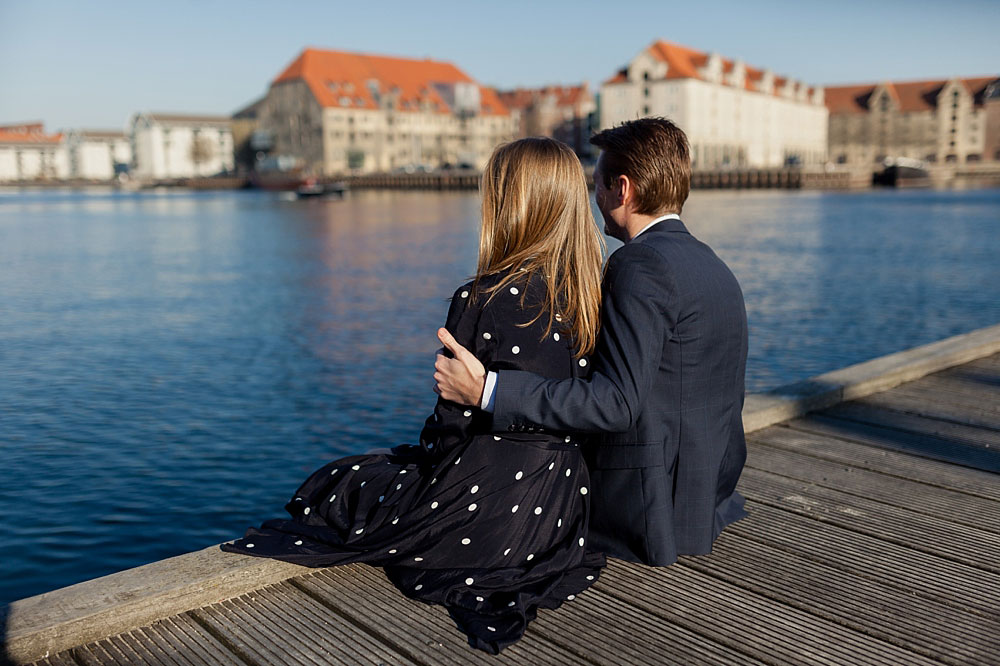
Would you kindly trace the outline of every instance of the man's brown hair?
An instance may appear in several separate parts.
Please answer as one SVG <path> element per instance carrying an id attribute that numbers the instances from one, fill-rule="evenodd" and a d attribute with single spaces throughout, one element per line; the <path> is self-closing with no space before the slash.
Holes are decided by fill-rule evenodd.
<path id="1" fill-rule="evenodd" d="M 689 147 L 685 133 L 669 120 L 658 116 L 629 121 L 610 129 L 603 130 L 590 138 L 590 143 L 603 150 L 602 168 L 606 187 L 610 187 L 618 176 L 625 175 L 632 181 L 636 191 L 635 212 L 639 214 L 652 215 L 671 213 L 680 213 L 689 193 L 691 168 Z"/>

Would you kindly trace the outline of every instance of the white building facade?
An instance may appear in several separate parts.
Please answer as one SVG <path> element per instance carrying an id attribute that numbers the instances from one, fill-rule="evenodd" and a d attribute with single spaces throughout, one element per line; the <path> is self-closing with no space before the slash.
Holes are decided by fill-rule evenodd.
<path id="1" fill-rule="evenodd" d="M 42 123 L 31 123 L 20 125 L 0 126 L 0 182 L 27 182 L 66 179 L 69 174 L 68 154 L 62 134 L 45 134 Z"/>
<path id="2" fill-rule="evenodd" d="M 131 177 L 141 179 L 167 179 L 211 176 L 232 170 L 234 163 L 233 140 L 229 117 L 154 113 L 136 113 L 130 120 L 128 127 L 129 140 L 132 154 Z"/>
<path id="3" fill-rule="evenodd" d="M 466 164 L 481 168 L 496 145 L 513 137 L 513 119 L 494 91 L 479 84 L 451 63 L 312 49 L 306 49 L 273 81 L 259 109 L 259 127 L 273 136 L 274 154 L 297 158 L 310 173 L 331 175 L 349 172 L 376 172 L 418 166 L 433 168 Z"/>
<path id="4" fill-rule="evenodd" d="M 69 177 L 73 179 L 99 181 L 113 180 L 120 173 L 125 172 L 131 163 L 132 153 L 129 138 L 122 132 L 98 130 L 74 130 L 67 133 L 66 139 L 69 167 Z"/>
<path id="5" fill-rule="evenodd" d="M 778 167 L 791 164 L 813 164 L 826 162 L 828 113 L 823 100 L 823 90 L 732 60 L 659 40 L 641 52 L 618 74 L 604 83 L 601 90 L 600 127 L 609 128 L 628 120 L 649 116 L 664 116 L 675 122 L 688 135 L 694 168 L 747 167 Z"/>

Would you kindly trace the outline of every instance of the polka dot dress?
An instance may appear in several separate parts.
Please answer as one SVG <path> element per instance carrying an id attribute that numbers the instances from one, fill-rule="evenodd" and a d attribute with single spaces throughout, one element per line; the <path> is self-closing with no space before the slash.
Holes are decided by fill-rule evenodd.
<path id="1" fill-rule="evenodd" d="M 383 567 L 389 579 L 408 597 L 444 606 L 473 647 L 495 654 L 519 639 L 540 608 L 558 608 L 594 583 L 605 563 L 603 555 L 588 548 L 589 478 L 575 434 L 530 428 L 517 432 L 493 434 L 489 413 L 439 399 L 416 444 L 399 446 L 386 453 L 351 456 L 330 463 L 309 476 L 286 506 L 292 518 L 272 520 L 248 531 L 242 539 L 222 546 L 223 550 L 317 567 L 359 562 Z M 537 314 L 545 289 L 543 281 L 523 274 L 491 295 L 488 291 L 500 278 L 483 279 L 476 295 L 470 282 L 456 290 L 445 326 L 491 370 L 523 369 L 554 378 L 584 376 L 590 371 L 585 359 L 574 358 L 571 337 L 566 330 L 545 331 L 546 317 L 524 327 Z"/>

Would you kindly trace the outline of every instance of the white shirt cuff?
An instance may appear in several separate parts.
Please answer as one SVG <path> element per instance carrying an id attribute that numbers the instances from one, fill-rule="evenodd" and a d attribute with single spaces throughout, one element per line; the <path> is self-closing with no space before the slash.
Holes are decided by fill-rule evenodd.
<path id="1" fill-rule="evenodd" d="M 488 371 L 485 382 L 480 408 L 486 412 L 492 413 L 495 408 L 495 391 L 498 374 L 493 371 Z"/>

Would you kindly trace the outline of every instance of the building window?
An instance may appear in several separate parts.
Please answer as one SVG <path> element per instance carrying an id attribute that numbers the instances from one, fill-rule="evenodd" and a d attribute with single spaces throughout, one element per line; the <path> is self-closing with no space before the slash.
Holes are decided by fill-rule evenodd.
<path id="1" fill-rule="evenodd" d="M 648 116 L 650 113 L 650 109 L 649 105 L 644 105 L 643 110 L 643 114 Z"/>
<path id="2" fill-rule="evenodd" d="M 957 155 L 955 154 L 949 154 L 945 157 L 946 162 L 957 162 L 958 160 Z"/>
<path id="3" fill-rule="evenodd" d="M 981 155 L 979 154 L 970 154 L 966 156 L 966 162 L 980 162 L 981 160 Z"/>
<path id="4" fill-rule="evenodd" d="M 847 155 L 845 154 L 840 154 L 837 158 L 837 163 L 840 164 L 845 164 L 847 161 Z"/>

